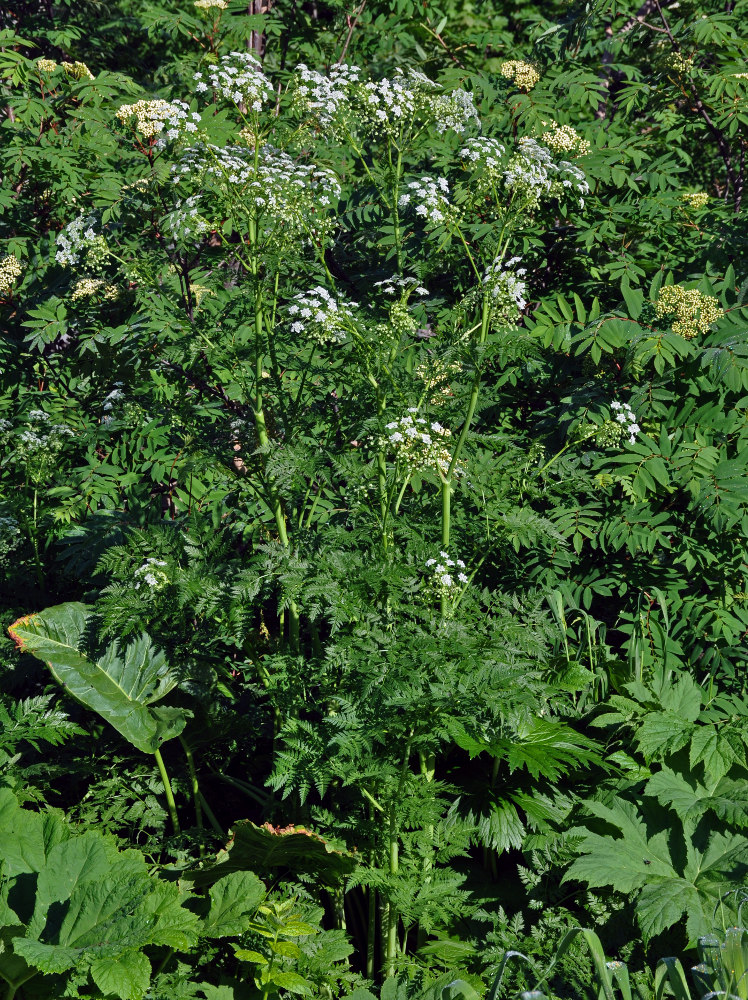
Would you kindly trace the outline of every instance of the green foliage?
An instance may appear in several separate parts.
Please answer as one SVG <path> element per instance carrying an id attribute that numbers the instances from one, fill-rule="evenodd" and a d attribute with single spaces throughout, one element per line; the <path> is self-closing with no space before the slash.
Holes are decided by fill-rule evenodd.
<path id="1" fill-rule="evenodd" d="M 88 657 L 78 648 L 84 643 L 87 626 L 87 608 L 81 604 L 73 603 L 47 609 L 44 613 L 17 620 L 8 631 L 21 649 L 46 662 L 56 680 L 73 696 L 105 719 L 136 748 L 146 753 L 154 753 L 166 739 L 176 737 L 185 724 L 183 714 L 175 709 L 149 707 L 165 696 L 177 684 L 177 678 L 169 672 L 163 653 L 154 649 L 148 636 L 144 636 L 121 651 L 115 642 L 97 655 Z"/>
<path id="2" fill-rule="evenodd" d="M 748 631 L 748 323 L 744 189 L 748 115 L 745 2 L 492 4 L 429 0 L 314 2 L 19 0 L 0 16 L 2 114 L 0 237 L 0 590 L 10 638 L 0 648 L 0 776 L 39 813 L 2 799 L 22 828 L 57 831 L 29 870 L 3 868 L 9 1000 L 47 996 L 238 1000 L 304 995 L 362 1000 L 496 1000 L 499 986 L 566 996 L 680 992 L 681 966 L 646 972 L 659 951 L 682 954 L 741 915 L 733 889 L 744 880 L 747 844 L 745 638 Z M 158 894 L 184 936 L 153 937 Z M 88 899 L 106 923 L 77 940 Z M 740 991 L 712 961 L 710 984 Z M 527 956 L 520 968 L 500 963 L 505 950 Z M 633 971 L 605 963 L 604 951 L 619 953 Z M 725 946 L 739 966 L 742 937 Z M 62 883 L 90 866 L 90 882 Z"/>

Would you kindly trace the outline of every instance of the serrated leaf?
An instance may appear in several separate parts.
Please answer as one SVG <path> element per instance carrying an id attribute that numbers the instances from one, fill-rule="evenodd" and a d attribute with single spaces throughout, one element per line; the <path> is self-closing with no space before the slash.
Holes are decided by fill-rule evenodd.
<path id="1" fill-rule="evenodd" d="M 229 936 L 240 936 L 248 929 L 253 915 L 265 895 L 265 887 L 257 876 L 248 871 L 235 871 L 223 877 L 210 888 L 210 910 L 201 928 L 201 934 L 206 937 L 217 938 Z"/>
<path id="2" fill-rule="evenodd" d="M 118 997 L 122 1000 L 140 1000 L 150 984 L 151 966 L 147 956 L 141 952 L 130 952 L 118 957 L 105 957 L 94 959 L 90 966 L 91 978 L 104 995 Z"/>
<path id="3" fill-rule="evenodd" d="M 663 879 L 655 879 L 643 888 L 637 901 L 637 918 L 646 941 L 676 923 L 684 913 L 702 910 L 701 900 L 697 889 L 689 882 L 681 878 Z"/>

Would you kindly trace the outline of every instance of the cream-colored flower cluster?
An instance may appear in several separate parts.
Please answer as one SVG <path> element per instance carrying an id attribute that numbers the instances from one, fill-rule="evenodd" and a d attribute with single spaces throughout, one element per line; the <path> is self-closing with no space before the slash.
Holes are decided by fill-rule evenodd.
<path id="1" fill-rule="evenodd" d="M 682 201 L 689 207 L 695 209 L 700 209 L 706 207 L 710 199 L 708 194 L 703 191 L 698 191 L 694 192 L 685 192 L 681 194 L 680 199 Z"/>
<path id="2" fill-rule="evenodd" d="M 528 92 L 534 88 L 540 79 L 540 75 L 535 67 L 530 63 L 519 60 L 510 60 L 502 63 L 500 69 L 502 76 L 513 81 L 518 89 Z"/>
<path id="3" fill-rule="evenodd" d="M 685 56 L 679 52 L 672 52 L 667 57 L 665 61 L 668 69 L 672 70 L 680 75 L 686 75 L 692 70 L 694 61 L 693 56 Z"/>
<path id="4" fill-rule="evenodd" d="M 22 274 L 22 265 L 14 255 L 7 255 L 0 260 L 0 292 L 4 292 L 8 291 Z"/>
<path id="5" fill-rule="evenodd" d="M 59 64 L 54 60 L 43 58 L 39 58 L 35 61 L 35 65 L 39 72 L 47 74 L 55 72 L 58 68 L 62 68 L 68 76 L 77 79 L 84 79 L 93 80 L 94 76 L 85 63 L 80 61 L 70 62 L 64 61 Z"/>
<path id="6" fill-rule="evenodd" d="M 149 138 L 160 134 L 166 130 L 166 136 L 170 139 L 176 139 L 182 131 L 197 132 L 196 122 L 200 122 L 200 115 L 196 113 L 189 114 L 189 106 L 182 101 L 168 102 L 161 99 L 149 101 L 142 100 L 130 105 L 122 105 L 115 114 L 124 125 L 130 125 L 144 137 Z"/>
<path id="7" fill-rule="evenodd" d="M 98 293 L 104 301 L 113 301 L 117 299 L 120 291 L 118 287 L 107 283 L 102 279 L 86 277 L 78 280 L 73 289 L 71 295 L 71 300 L 76 301 L 90 297 Z"/>
<path id="8" fill-rule="evenodd" d="M 686 289 L 678 284 L 662 287 L 654 306 L 657 317 L 673 316 L 674 320 L 671 324 L 672 331 L 687 339 L 693 339 L 699 333 L 706 333 L 711 325 L 724 314 L 715 297 L 703 294 L 696 289 Z"/>
<path id="9" fill-rule="evenodd" d="M 418 408 L 411 408 L 404 416 L 385 425 L 388 435 L 386 442 L 395 453 L 397 458 L 405 463 L 408 468 L 415 471 L 430 467 L 446 476 L 451 462 L 451 451 L 448 445 L 451 434 L 450 430 L 435 421 L 429 423 L 425 418 L 416 416 Z M 461 470 L 454 468 L 455 473 Z"/>
<path id="10" fill-rule="evenodd" d="M 450 382 L 453 377 L 460 372 L 462 366 L 457 362 L 449 362 L 436 358 L 429 358 L 428 361 L 423 361 L 415 366 L 414 375 L 423 382 L 428 394 L 428 398 L 431 405 L 440 405 L 453 395 Z"/>
<path id="11" fill-rule="evenodd" d="M 222 10 L 227 9 L 228 4 L 225 0 L 195 0 L 194 7 L 200 10 L 207 10 L 215 8 Z"/>
<path id="12" fill-rule="evenodd" d="M 568 125 L 559 126 L 554 124 L 552 128 L 541 135 L 541 141 L 556 154 L 570 153 L 574 152 L 580 155 L 586 155 L 590 150 L 590 143 L 582 138 L 572 126 Z"/>
<path id="13" fill-rule="evenodd" d="M 86 79 L 93 80 L 94 76 L 86 64 L 80 61 L 76 61 L 72 63 L 63 61 L 61 65 L 67 75 L 76 79 Z"/>

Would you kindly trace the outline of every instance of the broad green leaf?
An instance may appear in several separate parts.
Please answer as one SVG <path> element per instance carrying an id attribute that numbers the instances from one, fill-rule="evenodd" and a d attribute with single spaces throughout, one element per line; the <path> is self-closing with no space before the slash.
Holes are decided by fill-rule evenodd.
<path id="1" fill-rule="evenodd" d="M 106 876 L 111 864 L 102 836 L 93 830 L 58 844 L 51 849 L 37 880 L 36 901 L 34 916 L 29 926 L 29 936 L 38 937 L 44 929 L 49 909 L 54 904 L 69 899 L 77 887 Z"/>
<path id="2" fill-rule="evenodd" d="M 265 887 L 256 875 L 247 871 L 235 871 L 222 878 L 210 888 L 210 909 L 201 928 L 201 934 L 207 937 L 218 938 L 229 936 L 239 936 L 246 932 L 256 911 L 266 892 Z"/>
<path id="3" fill-rule="evenodd" d="M 90 971 L 93 981 L 105 995 L 118 997 L 122 1000 L 139 1000 L 148 988 L 151 974 L 151 967 L 147 956 L 141 952 L 129 952 L 121 956 L 96 958 L 91 962 Z"/>
<path id="4" fill-rule="evenodd" d="M 678 876 L 672 865 L 667 845 L 667 834 L 661 833 L 648 840 L 645 826 L 634 805 L 624 800 L 619 800 L 611 807 L 590 800 L 584 804 L 593 814 L 621 830 L 622 837 L 607 836 L 591 832 L 586 834 L 581 849 L 586 853 L 573 862 L 563 879 L 579 878 L 594 887 L 613 886 L 620 892 L 631 892 L 641 888 L 654 876 L 669 878 Z"/>
<path id="5" fill-rule="evenodd" d="M 728 743 L 720 738 L 716 729 L 708 725 L 696 727 L 691 740 L 690 753 L 690 765 L 693 769 L 698 763 L 703 763 L 705 773 L 710 782 L 716 782 L 726 774 L 736 759 L 736 755 Z"/>
<path id="6" fill-rule="evenodd" d="M 654 878 L 641 892 L 637 901 L 637 919 L 646 940 L 675 924 L 683 913 L 703 912 L 702 901 L 695 886 L 686 880 L 678 878 L 666 879 Z"/>
<path id="7" fill-rule="evenodd" d="M 163 742 L 178 735 L 185 726 L 185 715 L 178 709 L 148 707 L 176 686 L 176 678 L 168 670 L 163 653 L 154 649 L 149 638 L 144 635 L 121 651 L 116 643 L 94 658 L 80 651 L 85 639 L 89 616 L 87 606 L 70 602 L 18 620 L 8 630 L 20 648 L 46 662 L 55 678 L 70 694 L 107 721 L 136 748 L 146 753 L 155 753 Z"/>

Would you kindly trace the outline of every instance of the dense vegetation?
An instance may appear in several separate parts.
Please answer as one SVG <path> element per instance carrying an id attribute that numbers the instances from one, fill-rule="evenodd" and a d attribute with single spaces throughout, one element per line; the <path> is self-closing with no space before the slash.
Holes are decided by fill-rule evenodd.
<path id="1" fill-rule="evenodd" d="M 499 4 L 450 0 L 257 0 L 12 0 L 0 9 L 0 85 L 2 89 L 0 311 L 0 976 L 8 1000 L 56 998 L 446 1000 L 531 996 L 748 996 L 742 888 L 748 868 L 748 558 L 748 234 L 743 195 L 748 127 L 747 0 Z"/>

